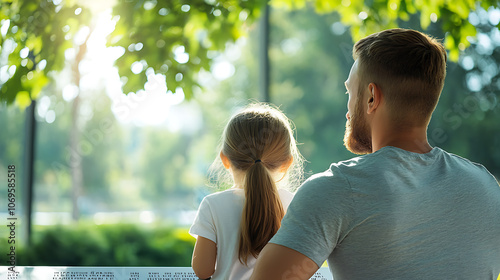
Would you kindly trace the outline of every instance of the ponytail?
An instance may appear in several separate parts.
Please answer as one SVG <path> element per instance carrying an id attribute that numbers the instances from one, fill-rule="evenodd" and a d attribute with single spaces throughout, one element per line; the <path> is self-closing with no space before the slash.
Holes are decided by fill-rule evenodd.
<path id="1" fill-rule="evenodd" d="M 284 210 L 278 192 L 276 185 L 269 171 L 264 162 L 256 160 L 254 164 L 250 166 L 246 173 L 244 187 L 246 200 L 245 201 L 240 228 L 239 259 L 241 263 L 247 264 L 247 259 L 249 255 L 256 257 L 268 242 L 280 228 L 281 222 L 284 215 Z"/>
<path id="2" fill-rule="evenodd" d="M 288 179 L 295 179 L 297 183 L 302 177 L 302 158 L 296 146 L 291 123 L 285 115 L 277 109 L 265 104 L 260 103 L 251 106 L 232 117 L 226 126 L 222 137 L 221 152 L 229 161 L 232 169 L 245 174 L 243 185 L 245 196 L 245 202 L 243 208 L 240 229 L 238 256 L 241 263 L 246 265 L 249 256 L 257 257 L 263 248 L 279 229 L 285 212 L 278 191 L 275 177 L 284 171 L 283 178 L 279 179 L 279 184 L 296 185 Z"/>

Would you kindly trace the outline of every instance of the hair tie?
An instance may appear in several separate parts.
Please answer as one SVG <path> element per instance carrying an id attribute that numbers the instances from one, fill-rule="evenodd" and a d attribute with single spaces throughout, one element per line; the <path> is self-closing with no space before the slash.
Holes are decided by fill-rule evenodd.
<path id="1" fill-rule="evenodd" d="M 259 158 L 257 161 L 256 159 L 254 163 L 262 162 L 261 161 Z"/>

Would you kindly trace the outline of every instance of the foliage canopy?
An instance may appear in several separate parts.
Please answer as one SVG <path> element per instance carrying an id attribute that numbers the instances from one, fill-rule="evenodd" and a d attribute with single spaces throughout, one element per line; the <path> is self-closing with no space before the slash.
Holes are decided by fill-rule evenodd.
<path id="1" fill-rule="evenodd" d="M 56 5 L 56 1 L 18 0 L 0 0 L 0 9 L 0 101 L 10 104 L 15 101 L 22 109 L 30 104 L 32 99 L 36 99 L 41 90 L 49 81 L 48 72 L 62 70 L 65 64 L 65 51 L 72 46 L 72 41 L 77 31 L 89 22 L 89 12 L 74 1 L 61 1 Z"/>
<path id="2" fill-rule="evenodd" d="M 202 70 L 209 70 L 212 59 L 230 43 L 245 35 L 251 23 L 257 19 L 266 1 L 232 0 L 174 0 L 168 1 L 146 0 L 118 0 L 112 12 L 117 16 L 116 28 L 109 37 L 108 46 L 122 46 L 126 51 L 116 62 L 123 84 L 124 93 L 136 92 L 143 88 L 148 79 L 157 79 L 159 73 L 164 75 L 168 90 L 175 92 L 182 89 L 187 99 L 192 97 L 194 88 L 198 87 L 197 74 Z M 66 1 L 54 0 L 1 0 L 0 16 L 1 28 L 0 46 L 2 53 L 0 60 L 1 71 L 0 84 L 0 101 L 10 104 L 16 101 L 22 108 L 29 104 L 49 81 L 47 73 L 60 70 L 64 67 L 65 50 L 75 45 L 74 36 L 81 28 L 90 24 L 90 8 L 79 5 L 77 0 Z M 459 53 L 470 45 L 468 38 L 476 35 L 476 28 L 468 21 L 469 13 L 480 6 L 486 9 L 499 6 L 498 1 L 446 0 L 435 1 L 385 0 L 362 1 L 357 0 L 270 0 L 270 5 L 274 7 L 286 7 L 290 9 L 301 9 L 308 5 L 313 5 L 317 13 L 339 13 L 340 22 L 349 27 L 354 40 L 384 29 L 397 27 L 414 16 L 418 17 L 420 25 L 425 31 L 434 21 L 445 34 L 445 45 L 454 61 L 458 60 Z"/>

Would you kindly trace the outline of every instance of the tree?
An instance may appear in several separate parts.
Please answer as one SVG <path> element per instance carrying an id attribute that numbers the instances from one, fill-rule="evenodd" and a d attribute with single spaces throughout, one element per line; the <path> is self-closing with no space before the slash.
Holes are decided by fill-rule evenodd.
<path id="1" fill-rule="evenodd" d="M 168 89 L 175 92 L 177 88 L 181 87 L 188 98 L 192 96 L 193 87 L 197 87 L 196 76 L 201 69 L 208 70 L 214 51 L 223 51 L 227 42 L 233 42 L 245 33 L 245 23 L 254 21 L 263 5 L 263 1 L 186 1 L 182 0 L 170 1 L 131 1 L 121 0 L 113 12 L 120 16 L 115 31 L 110 38 L 110 44 L 125 47 L 125 55 L 117 60 L 121 76 L 128 77 L 123 92 L 134 92 L 142 88 L 146 80 L 144 72 L 150 66 L 156 73 L 165 74 Z M 377 31 L 400 26 L 414 16 L 418 16 L 419 26 L 425 30 L 434 22 L 438 23 L 440 29 L 444 31 L 445 45 L 449 51 L 451 60 L 457 61 L 460 52 L 470 45 L 468 38 L 476 35 L 476 28 L 468 21 L 469 13 L 479 6 L 485 8 L 498 6 L 497 1 L 436 1 L 423 1 L 379 0 L 368 2 L 357 0 L 336 1 L 326 0 L 274 0 L 269 3 L 276 7 L 286 7 L 290 9 L 302 9 L 309 5 L 314 5 L 316 12 L 322 14 L 337 13 L 342 24 L 350 27 L 351 36 L 355 40 Z"/>
<path id="2" fill-rule="evenodd" d="M 119 16 L 115 30 L 109 38 L 109 45 L 123 47 L 126 53 L 116 61 L 120 74 L 126 82 L 122 88 L 126 94 L 142 89 L 147 80 L 146 69 L 151 68 L 158 74 L 164 74 L 168 89 L 174 92 L 182 89 L 188 99 L 192 96 L 193 88 L 199 87 L 196 76 L 201 69 L 208 70 L 216 53 L 224 50 L 227 43 L 245 35 L 251 23 L 258 17 L 266 1 L 206 0 L 187 1 L 183 0 L 162 1 L 152 0 L 118 0 L 112 13 Z M 42 87 L 48 82 L 46 73 L 61 69 L 64 59 L 64 50 L 70 46 L 69 39 L 88 18 L 88 10 L 77 5 L 77 1 L 42 1 L 39 6 L 36 0 L 1 0 L 0 16 L 2 32 L 0 40 L 3 53 L 9 53 L 3 72 L 9 78 L 0 82 L 0 101 L 10 104 L 16 99 L 21 106 L 26 106 L 31 98 L 35 98 Z M 291 9 L 301 9 L 312 4 L 318 14 L 338 13 L 340 22 L 349 27 L 354 40 L 380 30 L 399 26 L 417 14 L 420 27 L 425 30 L 435 21 L 444 32 L 445 44 L 452 60 L 457 61 L 460 53 L 470 45 L 468 38 L 476 35 L 476 28 L 468 20 L 469 14 L 480 6 L 484 8 L 498 7 L 499 3 L 493 0 L 481 1 L 426 1 L 378 0 L 367 2 L 359 0 L 271 0 L 270 4 L 275 7 L 287 7 Z"/>
<path id="3" fill-rule="evenodd" d="M 246 24 L 257 18 L 264 1 L 207 1 L 203 0 L 189 1 L 180 0 L 164 1 L 135 1 L 119 0 L 112 13 L 119 16 L 114 32 L 110 35 L 109 43 L 113 46 L 122 46 L 125 50 L 125 54 L 115 62 L 119 69 L 119 74 L 127 80 L 123 87 L 124 93 L 135 92 L 143 88 L 147 78 L 144 72 L 149 67 L 153 68 L 156 74 L 165 74 L 168 89 L 174 92 L 181 87 L 187 99 L 193 95 L 193 87 L 199 86 L 196 77 L 200 70 L 210 70 L 210 62 L 217 51 L 223 51 L 227 42 L 233 42 L 238 38 L 246 34 Z"/>
<path id="4" fill-rule="evenodd" d="M 309 2 L 314 5 L 316 12 L 323 14 L 337 12 L 340 16 L 340 22 L 351 28 L 350 33 L 355 42 L 365 36 L 384 29 L 400 27 L 402 21 L 408 21 L 412 15 L 418 15 L 420 28 L 414 27 L 415 28 L 426 30 L 432 22 L 437 22 L 441 30 L 445 31 L 445 46 L 450 52 L 450 57 L 454 62 L 458 59 L 460 51 L 466 49 L 470 44 L 467 37 L 475 36 L 476 32 L 475 27 L 470 23 L 468 19 L 470 12 L 475 10 L 480 6 L 486 9 L 490 7 L 498 7 L 498 1 L 419 1 L 397 0 L 378 0 L 367 2 L 359 0 L 331 1 L 333 0 L 275 0 L 270 2 L 278 6 L 283 6 L 293 9 L 304 8 Z"/>
<path id="5" fill-rule="evenodd" d="M 0 0 L 0 26 L 1 30 L 0 43 L 1 54 L 0 59 L 1 76 L 0 81 L 0 101 L 9 104 L 15 102 L 22 108 L 29 106 L 32 99 L 36 99 L 41 90 L 49 81 L 48 72 L 62 70 L 65 64 L 65 50 L 72 47 L 71 41 L 77 32 L 89 19 L 89 12 L 74 1 Z"/>

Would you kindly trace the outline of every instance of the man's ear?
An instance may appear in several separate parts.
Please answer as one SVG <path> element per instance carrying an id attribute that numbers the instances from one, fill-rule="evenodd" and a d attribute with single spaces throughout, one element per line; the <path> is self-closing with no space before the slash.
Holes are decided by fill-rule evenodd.
<path id="1" fill-rule="evenodd" d="M 225 156 L 221 150 L 220 155 L 220 157 L 225 168 L 228 169 L 229 169 L 231 165 L 230 166 L 230 161 L 226 155 Z"/>
<path id="2" fill-rule="evenodd" d="M 367 114 L 370 114 L 376 111 L 376 110 L 380 105 L 383 97 L 379 86 L 374 83 L 370 83 L 368 86 L 368 94 L 369 94 L 367 102 Z"/>

